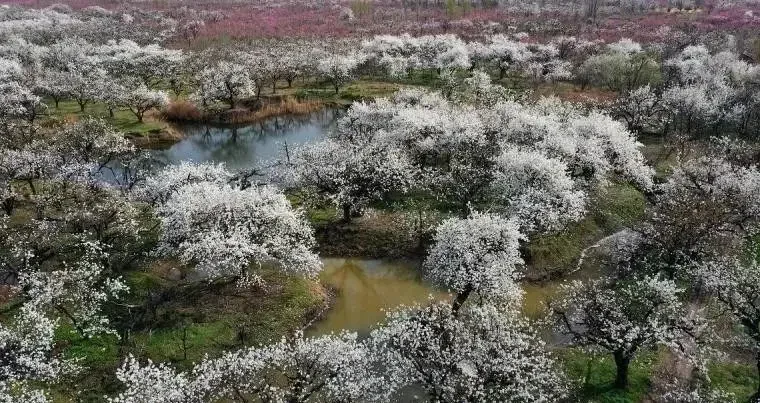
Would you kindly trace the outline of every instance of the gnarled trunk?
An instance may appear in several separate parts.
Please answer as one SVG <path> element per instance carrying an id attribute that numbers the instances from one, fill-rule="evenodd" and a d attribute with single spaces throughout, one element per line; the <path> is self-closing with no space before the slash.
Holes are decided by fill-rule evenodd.
<path id="1" fill-rule="evenodd" d="M 452 304 L 452 310 L 455 316 L 457 315 L 462 306 L 466 301 L 473 290 L 473 288 L 471 285 L 467 285 L 462 291 L 457 294 Z"/>
<path id="2" fill-rule="evenodd" d="M 630 358 L 626 356 L 620 352 L 615 352 L 614 356 L 616 367 L 616 378 L 614 386 L 619 389 L 626 389 L 628 385 L 628 374 L 629 370 Z"/>

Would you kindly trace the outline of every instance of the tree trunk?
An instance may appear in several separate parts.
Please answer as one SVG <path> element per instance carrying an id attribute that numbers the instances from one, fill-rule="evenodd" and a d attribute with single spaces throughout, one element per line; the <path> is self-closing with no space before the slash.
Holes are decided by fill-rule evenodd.
<path id="1" fill-rule="evenodd" d="M 628 374 L 630 359 L 621 353 L 616 352 L 614 355 L 616 367 L 616 378 L 614 386 L 619 389 L 626 389 L 628 385 Z"/>
<path id="2" fill-rule="evenodd" d="M 15 205 L 15 199 L 14 197 L 11 197 L 4 199 L 2 205 L 5 212 L 7 216 L 11 215 L 14 209 Z"/>
<path id="3" fill-rule="evenodd" d="M 287 88 L 291 88 L 292 86 L 293 79 L 287 79 Z"/>
<path id="4" fill-rule="evenodd" d="M 473 290 L 472 285 L 467 285 L 462 291 L 457 294 L 452 304 L 452 310 L 455 316 L 457 315 L 462 306 L 466 301 Z"/>
<path id="5" fill-rule="evenodd" d="M 342 207 L 343 217 L 343 221 L 346 222 L 351 222 L 350 205 L 344 204 Z"/>

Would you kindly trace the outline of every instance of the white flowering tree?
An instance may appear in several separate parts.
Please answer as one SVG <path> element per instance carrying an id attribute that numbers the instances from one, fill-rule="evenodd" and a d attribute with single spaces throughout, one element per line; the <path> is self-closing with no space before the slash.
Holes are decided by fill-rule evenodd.
<path id="1" fill-rule="evenodd" d="M 482 75 L 476 74 L 467 86 L 471 93 L 451 98 L 467 101 L 478 98 L 480 107 L 450 101 L 438 94 L 414 90 L 401 90 L 391 98 L 353 105 L 339 124 L 332 141 L 352 144 L 362 149 L 382 146 L 399 161 L 406 160 L 412 188 L 429 192 L 464 218 L 472 208 L 488 208 L 502 211 L 506 214 L 532 218 L 524 221 L 524 232 L 554 230 L 584 214 L 586 192 L 606 184 L 609 179 L 615 177 L 632 182 L 642 189 L 651 190 L 653 171 L 645 162 L 635 137 L 623 124 L 600 112 L 586 112 L 575 106 L 552 98 L 526 105 L 511 101 L 500 100 L 502 93 L 490 90 Z M 325 159 L 336 167 L 343 163 L 342 159 L 329 157 Z M 354 155 L 346 151 L 344 159 Z M 542 162 L 533 166 L 532 161 Z"/>
<path id="2" fill-rule="evenodd" d="M 117 77 L 137 77 L 146 88 L 154 88 L 162 82 L 168 81 L 171 76 L 185 60 L 182 50 L 164 48 L 156 44 L 141 46 L 132 40 L 122 39 L 118 41 L 112 40 L 103 45 L 97 47 L 92 50 L 93 54 L 102 61 L 102 65 L 112 74 Z"/>
<path id="3" fill-rule="evenodd" d="M 78 65 L 71 66 L 66 74 L 65 81 L 65 88 L 69 98 L 74 99 L 80 107 L 80 111 L 84 112 L 87 105 L 97 100 L 103 91 L 110 91 L 107 87 L 107 72 L 103 69 L 99 67 L 90 65 Z"/>
<path id="4" fill-rule="evenodd" d="M 519 242 L 525 238 L 519 231 L 519 227 L 516 221 L 494 215 L 474 212 L 471 216 L 465 219 L 452 218 L 443 222 L 436 231 L 435 242 L 423 265 L 426 277 L 432 282 L 453 291 L 456 295 L 451 309 L 457 313 L 469 296 L 474 292 L 486 297 L 508 300 L 520 299 L 521 291 L 516 282 L 520 278 L 519 268 L 523 263 L 519 251 Z"/>
<path id="5" fill-rule="evenodd" d="M 360 56 L 351 54 L 343 55 L 336 54 L 334 55 L 329 55 L 318 62 L 317 70 L 322 77 L 331 83 L 337 95 L 339 91 L 340 87 L 353 80 L 356 68 L 361 61 Z"/>
<path id="6" fill-rule="evenodd" d="M 177 189 L 171 197 L 157 208 L 157 213 L 163 223 L 159 251 L 164 254 L 178 256 L 183 262 L 195 264 L 199 271 L 211 278 L 229 275 L 243 275 L 252 263 L 274 263 L 291 272 L 312 277 L 322 268 L 318 256 L 311 251 L 314 245 L 313 232 L 298 211 L 294 210 L 282 192 L 270 186 L 252 187 L 242 189 L 215 182 L 199 182 L 188 184 Z"/>
<path id="7" fill-rule="evenodd" d="M 679 297 L 683 290 L 677 287 L 674 281 L 656 276 L 619 280 L 603 279 L 584 282 L 576 281 L 565 287 L 563 295 L 551 305 L 558 322 L 558 329 L 571 337 L 573 344 L 594 350 L 601 350 L 612 354 L 617 370 L 614 386 L 625 390 L 628 385 L 629 365 L 640 351 L 660 344 L 675 345 L 686 338 L 690 337 L 691 325 L 685 321 L 687 317 L 684 306 Z"/>
<path id="8" fill-rule="evenodd" d="M 673 273 L 690 269 L 691 264 L 736 250 L 745 236 L 754 232 L 758 227 L 760 212 L 760 171 L 754 166 L 747 166 L 716 156 L 706 156 L 687 161 L 676 168 L 667 182 L 659 186 L 657 200 L 651 217 L 652 233 L 648 240 L 653 243 L 657 254 L 651 263 L 659 265 L 661 269 Z"/>
<path id="9" fill-rule="evenodd" d="M 190 381 L 186 375 L 177 372 L 166 364 L 156 364 L 149 360 L 142 366 L 137 359 L 130 355 L 116 372 L 116 378 L 125 385 L 125 390 L 116 396 L 108 399 L 109 403 L 139 403 L 143 402 L 160 403 L 189 403 L 202 402 L 190 387 Z"/>
<path id="10" fill-rule="evenodd" d="M 205 182 L 214 183 L 220 186 L 227 184 L 232 180 L 233 174 L 226 169 L 223 164 L 199 164 L 183 161 L 178 164 L 163 169 L 147 177 L 144 182 L 132 193 L 136 198 L 153 204 L 161 204 L 165 203 L 175 195 L 178 190 L 187 185 L 193 183 Z"/>
<path id="11" fill-rule="evenodd" d="M 196 365 L 189 374 L 178 373 L 164 365 L 149 363 L 143 367 L 133 358 L 129 358 L 118 372 L 119 379 L 126 385 L 126 391 L 109 401 L 113 403 L 162 402 L 208 402 L 228 399 L 248 401 L 295 402 L 316 402 L 381 401 L 390 391 L 379 388 L 384 384 L 372 366 L 372 352 L 357 340 L 356 334 L 346 333 L 305 339 L 301 333 L 297 333 L 294 337 L 266 346 L 245 349 L 228 353 L 217 359 L 207 359 Z"/>
<path id="12" fill-rule="evenodd" d="M 760 77 L 760 67 L 748 63 L 740 59 L 736 53 L 725 51 L 713 54 L 703 45 L 687 47 L 673 58 L 667 60 L 664 64 L 666 76 L 670 85 L 663 93 L 663 102 L 669 108 L 675 129 L 690 135 L 706 133 L 709 128 L 727 126 L 741 133 L 747 133 L 757 126 L 757 114 L 753 111 L 757 110 L 760 99 L 756 96 Z"/>
<path id="13" fill-rule="evenodd" d="M 104 120 L 98 118 L 86 117 L 73 124 L 67 125 L 55 131 L 49 139 L 53 144 L 52 148 L 58 165 L 56 169 L 61 173 L 66 173 L 70 176 L 78 175 L 93 180 L 100 179 L 99 175 L 105 171 L 109 170 L 112 163 L 129 160 L 137 155 L 137 150 L 133 143 L 123 137 L 125 136 Z"/>
<path id="14" fill-rule="evenodd" d="M 453 34 L 427 35 L 416 37 L 405 34 L 400 36 L 386 35 L 375 36 L 372 40 L 364 41 L 361 48 L 362 52 L 372 64 L 383 68 L 392 75 L 404 75 L 416 69 L 436 70 L 440 73 L 445 71 L 471 68 L 470 50 L 465 42 Z"/>
<path id="15" fill-rule="evenodd" d="M 143 85 L 141 85 L 136 88 L 128 90 L 123 96 L 123 104 L 127 106 L 129 110 L 133 113 L 138 120 L 138 122 L 143 122 L 143 118 L 146 112 L 152 109 L 160 109 L 168 105 L 169 99 L 166 93 L 162 91 L 151 90 Z"/>
<path id="16" fill-rule="evenodd" d="M 221 61 L 211 66 L 205 68 L 195 77 L 198 84 L 198 90 L 193 96 L 206 106 L 210 106 L 216 102 L 224 102 L 228 104 L 231 109 L 235 108 L 240 100 L 256 95 L 256 86 L 252 78 L 246 65 L 232 61 Z"/>
<path id="17" fill-rule="evenodd" d="M 625 121 L 628 129 L 634 133 L 653 134 L 661 134 L 669 122 L 670 117 L 668 111 L 661 97 L 657 95 L 650 85 L 646 85 L 639 88 L 629 91 L 617 100 L 612 107 L 612 114 L 617 118 Z"/>
<path id="18" fill-rule="evenodd" d="M 59 316 L 66 319 L 82 337 L 90 337 L 97 334 L 111 332 L 108 319 L 102 312 L 102 308 L 105 303 L 116 300 L 127 291 L 127 286 L 118 278 L 108 278 L 105 274 L 104 262 L 106 257 L 100 245 L 89 240 L 82 243 L 83 255 L 72 263 L 62 262 L 57 270 L 47 271 L 39 270 L 27 271 L 33 267 L 26 267 L 19 277 L 19 285 L 24 291 L 25 305 L 33 307 L 35 311 L 49 314 L 52 318 Z"/>
<path id="19" fill-rule="evenodd" d="M 295 150 L 290 158 L 290 165 L 286 169 L 286 184 L 312 192 L 315 197 L 330 200 L 342 211 L 344 221 L 349 222 L 353 215 L 360 214 L 369 202 L 378 200 L 393 191 L 403 192 L 407 189 L 411 180 L 411 168 L 406 158 L 380 143 L 354 144 L 327 139 L 320 142 L 304 146 Z"/>
<path id="20" fill-rule="evenodd" d="M 491 37 L 489 42 L 485 44 L 487 51 L 482 57 L 486 57 L 499 68 L 499 79 L 504 78 L 505 73 L 509 70 L 520 70 L 522 65 L 530 59 L 531 53 L 526 44 L 504 35 L 495 35 Z"/>
<path id="21" fill-rule="evenodd" d="M 566 163 L 559 159 L 550 157 L 544 152 L 507 147 L 497 156 L 492 190 L 495 198 L 503 207 L 505 213 L 517 217 L 522 230 L 528 233 L 539 233 L 561 229 L 565 224 L 581 219 L 586 210 L 586 193 L 576 184 L 568 173 L 569 169 Z"/>
<path id="22" fill-rule="evenodd" d="M 735 321 L 744 329 L 741 336 L 754 354 L 758 369 L 760 372 L 760 265 L 757 261 L 743 262 L 734 258 L 724 257 L 724 258 L 699 264 L 695 272 L 695 284 L 715 298 L 732 316 Z M 753 398 L 754 399 L 760 398 L 760 385 Z"/>
<path id="23" fill-rule="evenodd" d="M 657 83 L 660 78 L 660 66 L 652 56 L 643 49 L 641 45 L 626 38 L 624 38 L 617 42 L 609 44 L 604 52 L 590 57 L 583 62 L 579 69 L 578 75 L 584 84 L 589 83 L 617 92 L 632 91 L 644 85 Z"/>
<path id="24" fill-rule="evenodd" d="M 74 364 L 55 355 L 54 350 L 54 333 L 57 326 L 56 321 L 49 318 L 29 306 L 23 306 L 10 322 L 0 323 L 0 402 L 16 402 L 45 403 L 49 401 L 49 397 L 45 391 L 36 388 L 42 383 L 54 383 L 60 380 L 62 375 L 75 369 Z"/>
<path id="25" fill-rule="evenodd" d="M 492 83 L 489 75 L 485 72 L 481 70 L 475 70 L 470 77 L 465 78 L 461 80 L 457 80 L 454 74 L 443 73 L 442 78 L 447 84 L 444 93 L 450 98 L 457 102 L 465 104 L 480 105 L 491 107 L 510 98 L 511 93 L 501 85 Z M 449 94 L 446 94 L 447 90 Z"/>
<path id="26" fill-rule="evenodd" d="M 375 357 L 386 369 L 390 389 L 401 389 L 409 386 L 421 389 L 429 400 L 437 402 L 472 401 L 526 402 L 551 402 L 561 400 L 567 393 L 566 385 L 554 359 L 526 321 L 515 311 L 504 312 L 491 305 L 469 306 L 456 316 L 447 304 L 435 303 L 427 307 L 402 309 L 389 314 L 387 324 L 374 330 L 370 338 L 377 352 Z"/>
<path id="27" fill-rule="evenodd" d="M 17 82 L 0 83 L 0 119 L 22 119 L 32 123 L 42 114 L 44 113 L 46 108 L 40 97 L 36 95 L 28 88 Z"/>
<path id="28" fill-rule="evenodd" d="M 57 109 L 60 101 L 68 97 L 68 94 L 66 86 L 66 73 L 57 70 L 49 69 L 45 69 L 37 79 L 35 84 L 34 91 L 35 93 L 52 99 L 55 107 Z"/>

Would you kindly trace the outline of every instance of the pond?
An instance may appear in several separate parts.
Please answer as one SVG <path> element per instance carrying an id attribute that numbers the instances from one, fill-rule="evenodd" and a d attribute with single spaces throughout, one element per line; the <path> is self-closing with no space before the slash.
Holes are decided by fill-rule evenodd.
<path id="1" fill-rule="evenodd" d="M 310 334 L 336 333 L 344 329 L 364 334 L 376 324 L 384 320 L 387 311 L 401 306 L 427 302 L 429 298 L 445 298 L 448 294 L 425 284 L 421 279 L 419 273 L 419 264 L 413 261 L 328 258 L 323 259 L 324 269 L 320 276 L 321 281 L 336 292 L 332 305 L 322 320 L 315 323 L 309 330 Z"/>
<path id="2" fill-rule="evenodd" d="M 431 298 L 438 300 L 451 298 L 451 294 L 426 284 L 420 276 L 420 264 L 416 261 L 349 258 L 323 258 L 324 269 L 320 276 L 322 283 L 333 289 L 335 295 L 332 305 L 321 320 L 315 323 L 308 329 L 307 334 L 314 335 L 336 333 L 342 330 L 355 331 L 361 335 L 365 334 L 378 323 L 384 321 L 387 311 L 403 306 L 428 303 Z M 544 306 L 558 291 L 564 280 L 557 280 L 539 284 L 523 283 L 523 312 L 529 317 L 537 318 L 545 315 Z M 584 279 L 597 276 L 591 271 L 585 270 L 570 276 L 571 279 Z"/>
<path id="3" fill-rule="evenodd" d="M 253 167 L 283 156 L 285 144 L 289 147 L 314 141 L 323 138 L 328 131 L 334 128 L 343 110 L 329 108 L 306 115 L 276 117 L 246 126 L 220 126 L 197 124 L 177 127 L 186 136 L 168 149 L 155 151 L 154 155 L 158 161 L 168 164 L 184 161 L 224 163 L 231 170 L 239 170 Z"/>
<path id="4" fill-rule="evenodd" d="M 411 261 L 359 259 L 349 258 L 323 258 L 324 269 L 321 275 L 322 282 L 333 289 L 336 294 L 332 305 L 321 320 L 313 324 L 307 331 L 311 336 L 347 330 L 365 334 L 376 324 L 384 320 L 387 311 L 404 305 L 425 304 L 431 298 L 446 298 L 450 295 L 425 283 L 420 277 L 419 262 Z M 273 118 L 256 124 L 240 127 L 228 127 L 197 125 L 183 127 L 186 137 L 168 149 L 155 151 L 157 159 L 169 164 L 185 161 L 225 163 L 231 170 L 250 168 L 280 157 L 286 142 L 289 147 L 318 140 L 334 127 L 342 111 L 334 109 L 327 109 L 310 115 Z M 544 301 L 556 291 L 557 284 L 530 285 L 525 284 L 524 311 L 530 316 L 539 315 Z M 584 277 L 589 273 L 576 273 Z"/>

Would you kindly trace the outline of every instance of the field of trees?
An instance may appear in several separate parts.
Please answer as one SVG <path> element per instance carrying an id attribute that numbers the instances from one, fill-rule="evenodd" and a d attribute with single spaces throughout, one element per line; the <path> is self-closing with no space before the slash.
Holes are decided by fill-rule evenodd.
<path id="1" fill-rule="evenodd" d="M 754 1 L 554 0 L 537 2 L 456 0 L 204 1 L 73 1 L 68 4 L 22 0 L 0 5 L 0 403 L 85 402 L 140 403 L 221 402 L 760 402 L 760 4 Z"/>

